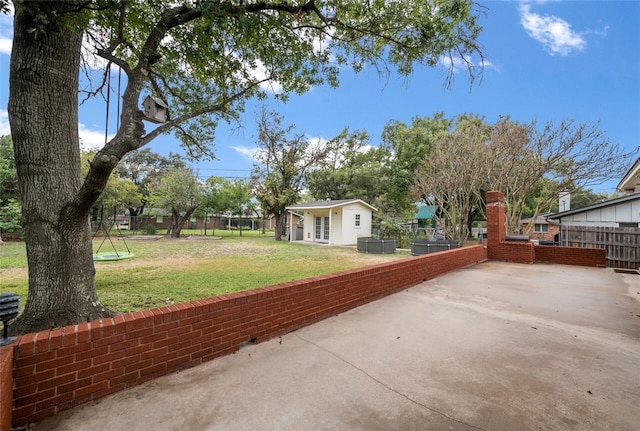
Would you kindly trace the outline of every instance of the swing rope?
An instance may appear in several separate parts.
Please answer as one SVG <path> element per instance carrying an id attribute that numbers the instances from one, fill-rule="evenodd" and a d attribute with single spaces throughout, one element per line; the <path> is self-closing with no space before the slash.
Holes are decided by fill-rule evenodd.
<path id="1" fill-rule="evenodd" d="M 95 254 L 99 254 L 102 247 L 106 240 L 109 239 L 109 241 L 117 257 L 121 257 L 117 250 L 113 242 L 109 233 L 110 229 L 114 226 L 113 225 L 108 228 L 104 225 L 104 205 L 105 204 L 101 205 L 101 216 L 100 223 L 99 227 L 103 227 L 105 234 L 105 235 L 102 241 Z M 114 216 L 115 214 L 115 206 L 114 208 Z M 115 223 L 115 216 L 114 218 L 114 225 Z"/>
<path id="2" fill-rule="evenodd" d="M 108 229 L 104 222 L 104 202 L 101 206 L 100 218 L 100 222 L 94 236 L 96 236 L 101 227 L 104 229 L 105 235 L 97 250 L 94 254 L 94 258 L 99 255 L 101 249 L 108 238 L 117 259 L 133 256 L 123 235 L 117 222 L 117 206 L 114 204 L 113 213 L 113 222 Z M 105 136 L 105 146 L 108 141 L 109 113 L 110 109 L 111 77 L 111 62 L 107 66 L 107 90 L 106 103 Z M 122 240 L 127 250 L 127 255 L 118 251 L 113 241 L 109 232 L 114 225 L 118 231 L 119 236 Z M 117 125 L 119 129 L 120 106 L 121 74 L 121 70 L 119 70 L 118 79 Z"/>
<path id="3" fill-rule="evenodd" d="M 111 74 L 111 62 L 109 62 L 107 66 L 107 87 L 106 104 L 106 108 L 105 131 L 105 145 L 107 144 L 108 140 L 108 126 L 109 120 L 110 98 L 110 94 L 111 90 L 110 86 Z"/>
<path id="4" fill-rule="evenodd" d="M 120 225 L 116 223 L 116 205 L 114 205 L 113 219 L 120 238 L 123 242 L 127 251 L 127 253 L 131 253 L 123 234 L 119 226 Z M 114 250 L 118 256 L 119 258 L 120 256 L 114 245 Z"/>
<path id="5" fill-rule="evenodd" d="M 120 101 L 121 89 L 121 70 L 122 70 L 119 66 L 118 71 L 118 88 L 117 92 L 118 96 L 117 108 L 116 129 L 117 130 L 119 130 L 120 122 L 120 105 L 121 99 Z"/>

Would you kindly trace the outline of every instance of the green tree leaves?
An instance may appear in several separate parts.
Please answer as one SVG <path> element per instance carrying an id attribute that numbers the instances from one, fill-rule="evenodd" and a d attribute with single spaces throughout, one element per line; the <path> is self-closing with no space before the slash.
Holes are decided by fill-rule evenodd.
<path id="1" fill-rule="evenodd" d="M 307 174 L 325 158 L 328 152 L 328 148 L 320 143 L 314 143 L 301 134 L 293 134 L 294 125 L 284 126 L 282 117 L 277 113 L 263 109 L 258 120 L 258 149 L 252 177 L 253 193 L 260 203 L 263 214 L 275 215 L 277 225 L 275 239 L 280 241 L 283 231 L 284 214 L 287 206 L 297 203 L 306 180 Z"/>
<path id="2" fill-rule="evenodd" d="M 0 205 L 6 204 L 11 199 L 19 199 L 19 195 L 18 182 L 12 141 L 10 135 L 0 136 Z"/>
<path id="3" fill-rule="evenodd" d="M 390 154 L 385 148 L 373 146 L 367 133 L 359 130 L 351 132 L 346 127 L 340 134 L 326 143 L 327 152 L 316 168 L 309 171 L 306 179 L 310 195 L 317 200 L 330 199 L 338 200 L 345 199 L 359 199 L 376 206 L 379 197 L 386 194 L 387 177 Z"/>
<path id="4" fill-rule="evenodd" d="M 97 305 L 89 226 L 83 223 L 108 183 L 111 173 L 126 154 L 143 147 L 161 134 L 175 132 L 191 157 L 212 156 L 211 145 L 218 120 L 237 120 L 247 100 L 268 95 L 266 84 L 270 84 L 280 98 L 325 82 L 337 86 L 340 67 L 347 65 L 357 70 L 367 66 L 409 74 L 415 61 L 434 65 L 439 57 L 460 57 L 470 65 L 469 56 L 482 54 L 476 40 L 479 31 L 470 0 L 426 2 L 408 0 L 363 2 L 359 0 L 224 1 L 62 1 L 15 1 L 14 46 L 11 56 L 9 112 L 25 216 L 25 236 L 29 249 L 30 290 L 26 310 L 17 326 L 22 330 L 37 330 L 111 314 Z M 83 40 L 91 53 L 118 67 L 126 77 L 117 132 L 94 156 L 86 175 L 82 176 L 77 126 L 79 71 Z M 281 184 L 298 184 L 296 171 L 307 156 L 298 152 L 302 139 L 287 139 L 281 147 L 280 170 L 265 169 L 265 201 L 280 215 L 285 204 L 294 202 L 300 191 L 281 188 Z M 170 107 L 167 121 L 147 131 L 140 103 L 148 93 L 160 98 Z M 96 95 L 105 87 L 105 75 L 100 83 L 86 92 Z M 274 152 L 262 159 L 273 167 Z M 0 10 L 6 11 L 7 0 L 0 0 Z M 192 190 L 185 190 L 176 199 L 187 196 Z M 473 79 L 477 70 L 466 67 Z"/>
<path id="5" fill-rule="evenodd" d="M 18 232 L 22 230 L 21 222 L 22 210 L 20 203 L 15 198 L 9 198 L 4 205 L 0 206 L 0 233 L 5 232 L 11 233 Z M 0 237 L 0 243 L 3 241 Z"/>
<path id="6" fill-rule="evenodd" d="M 173 168 L 166 171 L 151 184 L 152 195 L 152 199 L 150 203 L 158 208 L 163 208 L 169 210 L 172 218 L 172 222 L 169 232 L 172 237 L 179 237 L 183 225 L 187 221 L 202 202 L 203 188 L 193 171 L 188 168 Z"/>
<path id="7" fill-rule="evenodd" d="M 224 178 L 214 176 L 207 179 L 206 182 L 202 206 L 207 214 L 212 213 L 212 215 L 235 217 L 242 219 L 242 217 L 252 217 L 256 215 L 256 206 L 253 197 L 251 184 L 247 181 L 238 179 L 231 181 Z M 240 235 L 242 235 L 241 223 L 239 223 L 240 231 Z"/>

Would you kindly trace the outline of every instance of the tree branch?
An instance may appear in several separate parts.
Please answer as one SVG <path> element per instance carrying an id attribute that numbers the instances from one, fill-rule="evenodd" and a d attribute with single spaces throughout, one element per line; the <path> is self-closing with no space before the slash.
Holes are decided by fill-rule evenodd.
<path id="1" fill-rule="evenodd" d="M 159 135 L 167 132 L 172 128 L 201 115 L 209 114 L 215 112 L 226 112 L 227 106 L 261 84 L 270 80 L 270 78 L 267 78 L 251 84 L 251 85 L 234 95 L 224 99 L 219 103 L 213 105 L 209 105 L 164 123 L 145 136 L 141 137 L 141 146 L 146 144 L 157 137 Z"/>

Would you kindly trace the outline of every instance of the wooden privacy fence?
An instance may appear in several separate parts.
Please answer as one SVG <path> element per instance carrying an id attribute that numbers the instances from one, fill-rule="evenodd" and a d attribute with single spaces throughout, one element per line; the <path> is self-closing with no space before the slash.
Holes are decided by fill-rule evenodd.
<path id="1" fill-rule="evenodd" d="M 561 236 L 560 245 L 572 247 L 583 247 L 602 248 L 606 250 L 606 257 L 607 267 L 619 268 L 636 269 L 640 268 L 640 229 L 636 228 L 600 227 L 572 226 L 561 226 Z"/>

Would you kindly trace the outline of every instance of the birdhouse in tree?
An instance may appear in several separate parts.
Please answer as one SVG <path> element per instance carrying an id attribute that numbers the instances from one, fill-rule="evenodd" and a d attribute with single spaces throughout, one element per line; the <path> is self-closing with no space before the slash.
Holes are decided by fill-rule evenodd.
<path id="1" fill-rule="evenodd" d="M 157 123 L 166 123 L 168 116 L 168 106 L 161 100 L 153 96 L 149 95 L 144 99 L 143 104 L 145 119 L 152 122 Z"/>

